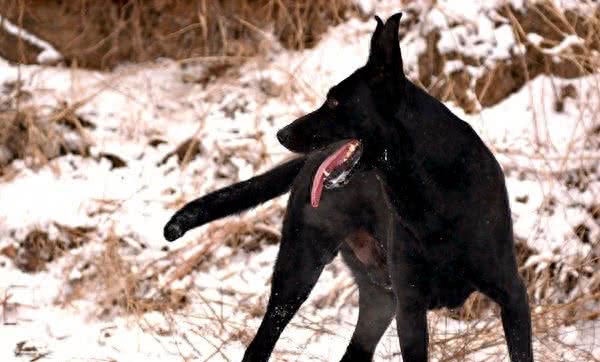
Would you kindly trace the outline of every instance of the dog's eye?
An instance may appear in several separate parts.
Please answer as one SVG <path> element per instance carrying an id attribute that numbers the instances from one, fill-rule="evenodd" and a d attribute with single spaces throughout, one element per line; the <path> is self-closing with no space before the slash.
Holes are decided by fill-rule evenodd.
<path id="1" fill-rule="evenodd" d="M 332 109 L 336 108 L 339 104 L 338 100 L 334 99 L 336 98 L 328 98 L 326 102 L 327 102 L 328 107 Z"/>

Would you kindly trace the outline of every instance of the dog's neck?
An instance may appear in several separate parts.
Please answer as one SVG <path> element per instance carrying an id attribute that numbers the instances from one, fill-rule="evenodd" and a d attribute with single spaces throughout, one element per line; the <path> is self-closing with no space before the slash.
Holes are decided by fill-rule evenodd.
<path id="1" fill-rule="evenodd" d="M 380 140 L 377 143 L 375 155 L 373 162 L 376 168 L 383 172 L 386 178 L 393 182 L 401 182 L 402 178 L 406 177 L 408 172 L 412 172 L 415 166 L 415 148 L 414 141 L 410 136 L 404 125 L 413 122 L 419 122 L 418 116 L 419 110 L 415 108 L 415 96 L 422 96 L 423 91 L 407 79 L 404 79 L 401 86 L 397 89 L 397 96 L 393 103 L 394 107 L 391 109 L 386 117 L 385 129 L 381 130 Z"/>

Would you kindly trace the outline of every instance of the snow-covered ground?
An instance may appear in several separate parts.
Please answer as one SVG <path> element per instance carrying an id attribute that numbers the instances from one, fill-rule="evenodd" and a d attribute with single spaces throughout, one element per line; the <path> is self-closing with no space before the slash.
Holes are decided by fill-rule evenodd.
<path id="1" fill-rule="evenodd" d="M 270 274 L 278 247 L 275 243 L 286 197 L 189 233 L 174 244 L 167 244 L 162 237 L 162 226 L 179 206 L 199 195 L 262 172 L 289 155 L 276 141 L 276 130 L 321 102 L 326 90 L 365 62 L 374 21 L 351 19 L 328 32 L 314 49 L 287 52 L 278 46 L 225 75 L 207 83 L 193 81 L 205 68 L 201 61 L 186 63 L 163 59 L 151 64 L 124 65 L 109 73 L 55 67 L 11 65 L 0 59 L 0 101 L 15 96 L 11 85 L 19 79 L 31 97 L 25 103 L 44 115 L 64 100 L 69 106 L 82 102 L 74 114 L 96 126 L 83 128 L 84 137 L 91 145 L 89 156 L 65 154 L 38 168 L 19 158 L 6 167 L 0 182 L 0 360 L 111 361 L 239 360 L 261 319 L 269 291 Z M 589 294 L 589 310 L 598 309 L 600 236 L 597 211 L 600 189 L 599 78 L 594 75 L 568 80 L 539 76 L 499 104 L 468 115 L 452 103 L 447 106 L 472 125 L 494 152 L 505 170 L 517 238 L 529 254 L 522 271 L 534 275 L 530 289 L 536 328 L 535 350 L 541 361 L 576 361 L 600 359 L 600 322 L 593 313 L 583 321 L 559 323 L 549 319 L 579 311 L 548 312 L 548 303 L 563 303 Z M 339 360 L 347 345 L 357 316 L 357 292 L 344 265 L 338 259 L 326 269 L 312 294 L 278 342 L 273 361 Z M 443 312 L 431 313 L 432 357 L 451 361 L 453 353 L 465 352 L 470 360 L 507 360 L 497 314 L 489 311 L 473 322 L 459 321 Z M 33 230 L 46 233 L 45 240 L 79 240 L 33 272 L 23 267 Z M 440 1 L 439 10 L 423 18 L 431 21 L 406 34 L 401 44 L 408 74 L 415 77 L 417 57 L 424 48 L 421 34 L 425 26 L 448 26 L 438 17 L 459 1 Z M 496 28 L 478 49 L 495 57 L 508 57 L 519 49 L 512 35 Z M 190 136 L 200 140 L 200 152 L 181 167 L 176 156 L 164 158 Z M 399 360 L 399 347 L 393 326 L 378 346 L 377 360 Z M 554 105 L 562 88 L 576 90 L 560 109 Z M 491 10 L 483 5 L 462 13 L 465 19 Z M 390 14 L 391 6 L 382 4 L 376 11 L 383 16 Z M 445 48 L 460 33 L 441 38 Z M 451 339 L 458 333 L 472 337 L 469 341 Z M 115 167 L 111 155 L 125 162 L 124 167 Z"/>

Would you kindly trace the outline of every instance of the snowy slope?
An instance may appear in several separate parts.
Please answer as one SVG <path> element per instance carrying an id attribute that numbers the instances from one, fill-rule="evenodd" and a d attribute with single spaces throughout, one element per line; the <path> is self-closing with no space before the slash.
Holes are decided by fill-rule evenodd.
<path id="1" fill-rule="evenodd" d="M 218 361 L 237 360 L 259 324 L 269 292 L 269 278 L 277 250 L 276 240 L 285 202 L 285 196 L 242 215 L 193 231 L 172 245 L 162 239 L 162 226 L 184 201 L 263 171 L 290 155 L 275 141 L 276 130 L 321 103 L 326 90 L 365 62 L 374 22 L 352 19 L 330 30 L 315 48 L 299 52 L 285 51 L 275 45 L 269 54 L 250 60 L 240 68 L 206 84 L 189 81 L 205 67 L 200 61 L 184 66 L 179 62 L 164 59 L 151 64 L 125 65 L 110 73 L 52 67 L 12 65 L 0 60 L 0 85 L 23 81 L 23 89 L 32 94 L 26 105 L 41 109 L 55 108 L 59 101 L 84 103 L 75 113 L 97 126 L 84 131 L 92 144 L 89 157 L 71 154 L 55 158 L 42 167 L 33 167 L 28 160 L 14 160 L 0 180 L 0 295 L 3 325 L 0 329 L 0 361 L 25 360 L 43 356 L 43 360 L 65 361 L 110 360 L 178 361 L 183 360 Z M 600 98 L 597 75 L 580 78 L 563 80 L 540 76 L 497 105 L 468 116 L 453 103 L 447 106 L 472 125 L 494 152 L 505 170 L 517 237 L 530 254 L 522 268 L 540 276 L 530 288 L 535 312 L 543 313 L 542 305 L 567 301 L 599 290 L 598 264 L 590 261 L 599 254 L 600 227 L 589 211 L 599 200 L 598 141 L 588 136 L 599 124 L 597 117 Z M 338 259 L 326 269 L 312 295 L 284 333 L 273 356 L 275 361 L 337 360 L 346 349 L 357 315 L 357 293 L 345 268 Z M 470 360 L 503 360 L 504 347 L 497 316 L 485 311 L 482 319 L 471 322 L 458 321 L 441 312 L 430 314 L 433 356 L 442 359 L 459 345 L 444 340 L 469 330 L 491 337 L 496 343 L 469 355 Z M 540 335 L 536 341 L 536 353 L 547 361 L 575 361 L 600 356 L 600 323 L 592 320 L 556 328 L 556 336 Z M 18 264 L 33 230 L 46 232 L 49 240 L 73 239 L 74 230 L 81 230 L 81 245 L 69 248 L 33 273 Z M 424 47 L 420 29 L 407 34 L 401 42 L 408 74 L 415 77 L 417 57 Z M 494 50 L 495 57 L 509 56 L 516 45 L 508 32 L 496 29 L 499 33 L 483 41 L 480 51 Z M 181 168 L 175 156 L 161 161 L 180 143 L 193 136 L 200 140 L 200 153 Z M 398 343 L 392 326 L 378 347 L 378 360 L 398 360 Z M 457 1 L 443 1 L 424 26 L 445 26 L 439 11 L 461 6 Z M 571 84 L 578 96 L 566 99 L 563 110 L 555 110 L 556 92 Z M 491 8 L 481 5 L 462 9 L 461 16 L 470 20 Z M 385 16 L 394 10 L 391 5 L 365 5 Z M 127 164 L 117 169 L 104 154 L 116 155 Z M 586 225 L 588 242 L 577 235 L 578 225 Z"/>

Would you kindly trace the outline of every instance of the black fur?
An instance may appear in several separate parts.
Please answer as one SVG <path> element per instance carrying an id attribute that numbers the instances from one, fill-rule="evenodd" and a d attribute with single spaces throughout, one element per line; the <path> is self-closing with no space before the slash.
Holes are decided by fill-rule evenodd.
<path id="1" fill-rule="evenodd" d="M 306 157 L 302 156 L 288 161 L 261 175 L 216 191 L 194 200 L 188 203 L 173 216 L 164 228 L 164 236 L 169 241 L 176 240 L 189 230 L 220 218 L 240 212 L 288 192 L 291 184 L 304 164 Z"/>
<path id="2" fill-rule="evenodd" d="M 290 150 L 308 154 L 306 162 L 295 178 L 284 222 L 281 245 L 274 271 L 271 295 L 265 316 L 256 336 L 246 351 L 243 361 L 267 361 L 281 332 L 310 292 L 325 265 L 340 251 L 353 273 L 359 288 L 359 321 L 343 361 L 370 361 L 379 338 L 395 315 L 403 359 L 407 362 L 427 361 L 427 309 L 459 306 L 476 289 L 499 303 L 511 362 L 532 362 L 531 325 L 526 290 L 517 270 L 510 211 L 502 170 L 491 153 L 470 126 L 451 113 L 444 105 L 413 84 L 404 76 L 398 40 L 398 27 L 401 14 L 395 14 L 384 24 L 379 18 L 372 38 L 370 56 L 366 65 L 332 88 L 324 105 L 278 132 L 279 141 Z M 321 161 L 337 147 L 343 139 L 357 138 L 363 143 L 363 155 L 349 183 L 341 188 L 324 191 L 319 209 L 310 207 L 309 197 L 312 178 Z M 193 210 L 211 210 L 219 218 L 234 207 L 213 207 L 204 199 Z M 263 190 L 276 181 L 264 175 L 246 182 L 264 183 Z M 230 199 L 221 205 L 234 205 L 238 200 Z M 217 218 L 202 216 L 203 221 Z"/>

